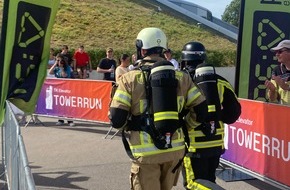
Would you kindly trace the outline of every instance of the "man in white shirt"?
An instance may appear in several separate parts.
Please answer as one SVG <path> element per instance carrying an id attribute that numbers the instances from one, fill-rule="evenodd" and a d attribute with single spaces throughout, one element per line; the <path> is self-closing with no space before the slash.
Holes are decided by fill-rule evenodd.
<path id="1" fill-rule="evenodd" d="M 167 61 L 171 62 L 173 65 L 175 69 L 176 70 L 180 70 L 179 67 L 179 63 L 173 58 L 172 57 L 172 53 L 171 49 L 167 49 L 164 53 L 164 55 Z"/>

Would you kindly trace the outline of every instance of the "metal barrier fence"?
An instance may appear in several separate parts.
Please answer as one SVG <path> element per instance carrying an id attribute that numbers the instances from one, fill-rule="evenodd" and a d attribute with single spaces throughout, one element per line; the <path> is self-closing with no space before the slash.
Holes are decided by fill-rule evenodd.
<path id="1" fill-rule="evenodd" d="M 4 123 L 2 127 L 2 159 L 5 171 L 8 189 L 11 190 L 36 190 L 34 181 L 28 161 L 25 147 L 24 143 L 18 123 L 16 118 L 11 107 L 10 102 L 6 101 L 6 111 L 5 116 Z"/>

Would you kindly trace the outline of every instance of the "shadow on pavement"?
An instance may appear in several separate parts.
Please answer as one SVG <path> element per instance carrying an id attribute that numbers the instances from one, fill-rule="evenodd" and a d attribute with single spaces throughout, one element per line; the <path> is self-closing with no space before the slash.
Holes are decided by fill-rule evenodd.
<path id="1" fill-rule="evenodd" d="M 77 172 L 62 171 L 59 171 L 55 172 L 49 172 L 33 173 L 33 177 L 35 182 L 35 185 L 39 187 L 49 187 L 55 189 L 65 188 L 70 189 L 85 189 L 78 186 L 73 184 L 73 183 L 78 182 L 88 181 L 89 179 L 89 177 L 83 176 L 79 176 L 79 173 Z"/>
<path id="2" fill-rule="evenodd" d="M 66 123 L 64 125 L 58 126 L 55 125 L 56 122 L 42 122 L 42 126 L 37 125 L 33 124 L 29 124 L 27 127 L 51 127 L 57 129 L 64 130 L 68 130 L 84 132 L 102 134 L 107 134 L 110 128 L 110 125 L 108 124 L 98 124 L 90 123 L 74 122 L 75 124 L 75 126 L 71 127 Z M 113 135 L 115 132 L 116 131 L 111 131 L 109 135 Z M 92 128 L 93 127 L 95 128 Z"/>

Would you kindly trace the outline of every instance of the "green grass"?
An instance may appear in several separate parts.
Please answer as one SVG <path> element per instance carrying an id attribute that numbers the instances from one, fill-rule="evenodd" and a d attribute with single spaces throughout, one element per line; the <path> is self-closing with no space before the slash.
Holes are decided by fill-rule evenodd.
<path id="1" fill-rule="evenodd" d="M 51 47 L 56 48 L 60 48 L 62 44 L 66 44 L 73 49 L 77 49 L 80 44 L 84 45 L 86 50 L 103 50 L 109 46 L 120 52 L 131 52 L 135 51 L 135 40 L 138 33 L 143 27 L 158 27 L 166 33 L 168 40 L 168 46 L 176 52 L 180 51 L 184 44 L 192 40 L 199 41 L 203 43 L 209 51 L 218 52 L 236 52 L 236 45 L 228 40 L 218 36 L 187 22 L 169 15 L 169 13 L 160 12 L 158 13 L 152 8 L 147 8 L 136 2 L 140 2 L 140 0 L 135 1 L 133 0 L 61 0 L 60 7 L 54 24 L 51 42 Z M 3 0 L 0 0 L 0 11 L 2 14 L 3 6 Z M 234 60 L 229 60 L 227 65 L 234 64 Z"/>

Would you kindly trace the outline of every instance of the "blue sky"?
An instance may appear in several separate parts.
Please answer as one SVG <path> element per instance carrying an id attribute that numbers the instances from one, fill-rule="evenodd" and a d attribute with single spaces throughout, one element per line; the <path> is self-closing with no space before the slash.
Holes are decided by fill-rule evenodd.
<path id="1" fill-rule="evenodd" d="M 206 8 L 211 11 L 214 17 L 221 18 L 222 13 L 223 14 L 226 7 L 226 6 L 230 4 L 232 0 L 185 0 L 196 4 Z"/>

